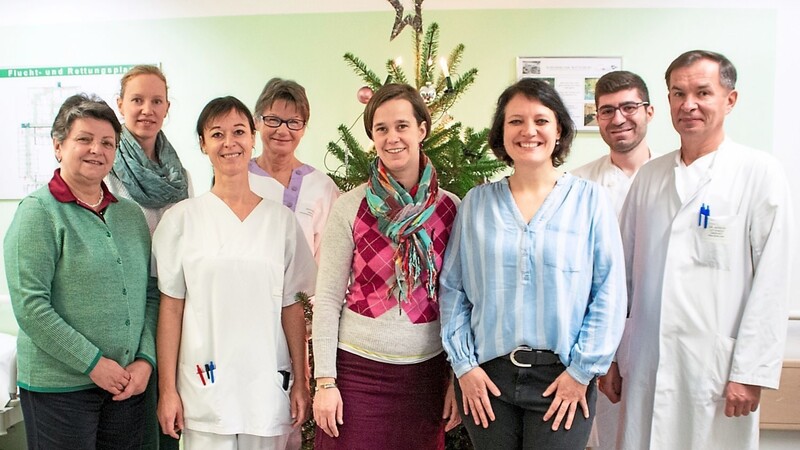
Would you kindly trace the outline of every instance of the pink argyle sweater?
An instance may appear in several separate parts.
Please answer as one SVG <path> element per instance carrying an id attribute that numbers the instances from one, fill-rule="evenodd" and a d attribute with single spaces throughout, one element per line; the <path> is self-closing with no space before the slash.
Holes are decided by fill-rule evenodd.
<path id="1" fill-rule="evenodd" d="M 353 280 L 346 298 L 348 308 L 356 313 L 369 317 L 377 317 L 398 304 L 396 293 L 388 291 L 395 280 L 395 263 L 393 258 L 396 248 L 392 241 L 378 230 L 378 222 L 369 209 L 365 198 L 359 207 L 355 220 L 353 232 L 353 240 L 355 244 L 352 267 L 353 271 Z M 432 216 L 423 224 L 432 241 L 437 271 L 441 268 L 443 256 L 456 214 L 456 205 L 449 197 L 443 196 L 439 201 Z M 427 323 L 439 318 L 438 304 L 428 299 L 423 280 L 419 280 L 412 292 L 409 301 L 400 302 L 400 306 L 412 323 Z"/>
<path id="2" fill-rule="evenodd" d="M 395 280 L 393 255 L 395 250 L 394 244 L 378 230 L 377 220 L 371 213 L 365 199 L 366 185 L 361 185 L 340 197 L 334 205 L 322 239 L 321 256 L 314 309 L 313 332 L 316 377 L 335 376 L 336 349 L 341 349 L 373 360 L 398 364 L 416 363 L 433 357 L 442 352 L 438 304 L 428 299 L 424 284 L 419 280 L 412 291 L 408 301 L 398 302 L 396 291 L 389 291 Z M 436 267 L 440 269 L 459 200 L 451 193 L 440 190 L 435 211 L 424 226 L 433 242 Z"/>

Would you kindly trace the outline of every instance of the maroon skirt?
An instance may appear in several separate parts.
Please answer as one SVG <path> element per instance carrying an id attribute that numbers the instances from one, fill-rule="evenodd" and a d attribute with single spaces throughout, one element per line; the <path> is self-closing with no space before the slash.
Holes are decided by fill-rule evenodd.
<path id="1" fill-rule="evenodd" d="M 444 353 L 421 363 L 400 365 L 377 362 L 338 349 L 337 354 L 337 384 L 343 400 L 343 425 L 339 426 L 339 437 L 331 438 L 317 426 L 315 433 L 315 450 L 405 449 L 426 450 L 444 450 L 444 426 L 446 422 L 442 420 L 445 393 L 449 382 L 449 367 Z"/>

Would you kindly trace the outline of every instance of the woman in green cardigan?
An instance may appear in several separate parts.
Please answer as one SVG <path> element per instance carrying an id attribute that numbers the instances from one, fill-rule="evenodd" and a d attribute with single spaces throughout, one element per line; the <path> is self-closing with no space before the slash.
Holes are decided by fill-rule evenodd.
<path id="1" fill-rule="evenodd" d="M 132 449 L 140 446 L 144 419 L 143 393 L 155 363 L 154 336 L 158 305 L 157 297 L 148 298 L 150 239 L 148 227 L 141 211 L 134 202 L 113 196 L 103 182 L 113 165 L 121 127 L 112 109 L 101 99 L 80 94 L 68 98 L 60 108 L 51 131 L 55 154 L 60 166 L 49 183 L 21 200 L 4 241 L 5 269 L 14 312 L 20 327 L 18 342 L 18 380 L 29 449 Z"/>

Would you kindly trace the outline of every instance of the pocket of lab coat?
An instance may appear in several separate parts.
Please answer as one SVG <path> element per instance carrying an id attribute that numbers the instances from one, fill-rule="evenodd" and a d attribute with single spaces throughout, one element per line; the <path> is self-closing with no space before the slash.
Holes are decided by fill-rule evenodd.
<path id="1" fill-rule="evenodd" d="M 744 220 L 741 216 L 732 215 L 728 216 L 709 217 L 707 227 L 696 226 L 695 231 L 695 244 L 693 262 L 697 265 L 725 271 L 730 270 L 731 258 L 734 249 L 732 243 L 736 236 L 741 236 L 741 229 Z"/>
<path id="2" fill-rule="evenodd" d="M 210 423 L 215 423 L 220 420 L 220 416 L 216 407 L 216 399 L 220 396 L 224 397 L 224 394 L 219 391 L 221 385 L 217 382 L 220 376 L 219 369 L 215 369 L 215 383 L 211 383 L 204 373 L 202 381 L 200 376 L 197 372 L 197 365 L 186 363 L 179 363 L 178 368 L 178 391 L 181 397 L 183 403 L 184 417 L 191 421 Z M 226 385 L 223 381 L 222 386 Z"/>
<path id="3" fill-rule="evenodd" d="M 725 388 L 728 381 L 736 339 L 727 336 L 715 335 L 714 351 L 710 376 L 709 378 L 710 399 L 714 402 L 724 401 L 725 397 Z"/>
<path id="4" fill-rule="evenodd" d="M 294 383 L 294 378 L 292 375 L 287 389 L 283 390 L 283 375 L 277 372 L 276 371 L 274 379 L 274 384 L 276 396 L 271 399 L 271 403 L 274 402 L 272 407 L 275 408 L 275 416 L 278 420 L 278 423 L 291 423 L 291 404 L 290 395 L 291 389 Z"/>

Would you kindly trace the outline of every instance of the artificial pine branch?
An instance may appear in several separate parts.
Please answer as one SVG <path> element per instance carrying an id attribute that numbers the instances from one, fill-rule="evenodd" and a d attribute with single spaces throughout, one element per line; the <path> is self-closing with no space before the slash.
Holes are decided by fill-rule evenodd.
<path id="1" fill-rule="evenodd" d="M 422 54 L 418 56 L 418 62 L 425 68 L 420 72 L 420 76 L 417 82 L 417 88 L 421 87 L 433 79 L 432 73 L 435 69 L 436 66 L 435 61 L 438 51 L 439 27 L 437 23 L 432 23 L 427 29 L 422 47 Z"/>
<path id="2" fill-rule="evenodd" d="M 366 84 L 368 86 L 374 90 L 379 89 L 383 83 L 376 73 L 369 69 L 363 61 L 351 53 L 347 52 L 343 57 L 345 61 Z"/>
<path id="3" fill-rule="evenodd" d="M 421 56 L 421 44 L 420 33 L 415 30 L 413 34 L 414 49 L 415 63 L 415 81 L 417 89 L 423 85 L 423 78 L 421 75 L 424 71 L 423 67 L 427 67 L 427 65 L 422 61 Z"/>
<path id="4" fill-rule="evenodd" d="M 397 83 L 408 84 L 408 82 L 405 73 L 400 65 L 396 64 L 395 61 L 390 59 L 386 63 L 386 68 L 388 72 L 391 77 L 391 83 Z"/>
<path id="5" fill-rule="evenodd" d="M 469 70 L 458 78 L 451 75 L 451 79 L 453 87 L 452 91 L 443 95 L 439 96 L 432 102 L 428 106 L 432 116 L 438 119 L 457 102 L 466 91 L 475 81 L 478 71 L 474 68 Z M 443 87 L 441 92 L 444 92 Z"/>
<path id="6" fill-rule="evenodd" d="M 463 44 L 459 44 L 451 51 L 446 59 L 451 77 L 452 89 L 445 93 L 446 81 L 444 75 L 436 77 L 440 27 L 432 22 L 423 35 L 420 16 L 420 28 L 413 33 L 414 71 L 413 77 L 418 90 L 430 81 L 438 94 L 428 106 L 432 116 L 431 132 L 426 140 L 424 150 L 437 170 L 441 187 L 463 197 L 470 188 L 486 181 L 506 166 L 495 159 L 489 151 L 487 141 L 488 129 L 476 131 L 457 122 L 451 123 L 451 118 L 445 114 L 475 82 L 478 71 L 472 68 L 459 75 L 458 70 L 465 48 Z M 347 191 L 366 181 L 368 177 L 370 165 L 375 157 L 374 152 L 363 148 L 351 133 L 352 126 L 339 125 L 340 140 L 328 144 L 328 151 L 341 161 L 342 165 L 330 175 L 342 191 Z M 346 53 L 343 58 L 372 90 L 379 90 L 384 81 L 362 61 L 351 53 Z M 385 66 L 394 83 L 409 83 L 405 71 L 393 61 L 389 60 Z"/>
<path id="7" fill-rule="evenodd" d="M 331 142 L 328 145 L 328 152 L 332 154 L 338 159 L 343 162 L 348 161 L 343 174 L 338 169 L 329 175 L 333 178 L 335 183 L 344 191 L 352 189 L 366 180 L 369 172 L 369 166 L 375 156 L 370 152 L 365 151 L 359 142 L 345 125 L 340 125 L 338 129 L 343 147 L 337 143 Z"/>
<path id="8" fill-rule="evenodd" d="M 447 60 L 449 69 L 450 67 L 451 74 L 457 70 L 462 58 L 465 47 L 463 44 L 458 44 L 452 51 L 449 56 Z"/>

